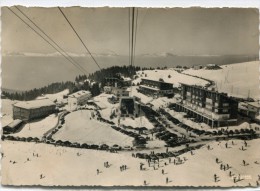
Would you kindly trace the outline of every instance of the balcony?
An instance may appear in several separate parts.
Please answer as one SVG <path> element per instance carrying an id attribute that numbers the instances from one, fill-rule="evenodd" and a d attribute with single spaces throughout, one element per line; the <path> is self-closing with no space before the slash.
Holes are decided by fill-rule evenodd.
<path id="1" fill-rule="evenodd" d="M 182 106 L 190 110 L 191 110 L 196 113 L 209 119 L 212 119 L 216 121 L 228 120 L 230 116 L 230 114 L 218 114 L 211 111 L 211 109 L 203 108 L 189 102 L 183 102 Z"/>

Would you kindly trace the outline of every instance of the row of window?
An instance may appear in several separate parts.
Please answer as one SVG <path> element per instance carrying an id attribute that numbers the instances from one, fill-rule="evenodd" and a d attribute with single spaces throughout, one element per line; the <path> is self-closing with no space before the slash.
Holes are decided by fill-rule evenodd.
<path id="1" fill-rule="evenodd" d="M 201 90 L 195 90 L 191 89 L 190 91 L 189 88 L 186 92 L 187 97 L 189 95 L 193 95 L 203 97 L 201 96 L 205 95 L 207 99 L 216 100 L 214 101 L 219 101 L 220 97 L 221 96 L 216 95 L 218 94 L 204 92 Z"/>

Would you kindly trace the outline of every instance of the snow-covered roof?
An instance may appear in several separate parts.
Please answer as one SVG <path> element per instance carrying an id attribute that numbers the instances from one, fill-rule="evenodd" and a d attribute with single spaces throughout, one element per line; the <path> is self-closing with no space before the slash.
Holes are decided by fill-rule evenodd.
<path id="1" fill-rule="evenodd" d="M 153 90 L 158 91 L 160 90 L 157 88 L 147 86 L 143 85 L 139 85 L 139 87 L 141 87 Z"/>
<path id="2" fill-rule="evenodd" d="M 163 81 L 151 79 L 147 77 L 141 78 L 142 82 L 144 80 L 145 82 L 145 80 L 149 81 L 158 82 L 160 83 L 173 85 L 173 83 L 171 83 Z"/>
<path id="3" fill-rule="evenodd" d="M 79 91 L 69 95 L 69 97 L 76 98 L 78 98 L 85 95 L 89 95 L 92 94 L 88 91 L 82 90 Z"/>
<path id="4" fill-rule="evenodd" d="M 21 123 L 22 123 L 22 120 L 18 119 L 17 119 L 13 121 L 7 125 L 9 128 L 14 128 Z"/>
<path id="5" fill-rule="evenodd" d="M 260 108 L 260 103 L 258 102 L 247 102 L 247 104 L 256 108 Z"/>
<path id="6" fill-rule="evenodd" d="M 254 118 L 260 120 L 260 115 L 259 115 Z"/>
<path id="7" fill-rule="evenodd" d="M 26 109 L 33 109 L 43 107 L 49 106 L 53 106 L 55 105 L 54 102 L 50 101 L 52 100 L 46 99 L 37 99 L 39 100 L 28 101 L 18 102 L 14 104 L 14 106 Z"/>
<path id="8" fill-rule="evenodd" d="M 131 81 L 131 78 L 127 77 L 122 77 L 124 81 Z"/>
<path id="9" fill-rule="evenodd" d="M 108 107 L 103 103 L 99 101 L 96 101 L 95 103 L 100 109 L 104 109 Z"/>

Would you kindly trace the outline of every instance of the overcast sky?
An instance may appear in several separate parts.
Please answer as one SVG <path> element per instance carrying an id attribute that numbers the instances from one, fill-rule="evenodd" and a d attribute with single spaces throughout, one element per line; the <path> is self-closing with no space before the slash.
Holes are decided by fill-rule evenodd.
<path id="1" fill-rule="evenodd" d="M 259 14 L 257 9 L 237 9 L 226 8 L 222 9 L 180 8 L 175 8 L 171 9 L 139 9 L 137 38 L 136 51 L 136 55 L 149 54 L 159 54 L 168 53 L 180 55 L 218 55 L 241 54 L 247 55 L 258 54 L 258 30 Z M 98 54 L 107 54 L 128 55 L 129 50 L 128 25 L 128 8 L 82 8 L 75 7 L 62 9 L 92 53 Z M 9 54 L 24 53 L 50 54 L 56 52 L 55 50 L 38 36 L 6 8 L 2 8 L 2 49 L 3 55 Z M 86 53 L 84 48 L 71 29 L 66 21 L 57 8 L 30 8 L 20 7 L 24 12 L 60 45 L 67 51 L 76 54 L 84 54 Z M 11 8 L 18 13 L 14 7 Z"/>

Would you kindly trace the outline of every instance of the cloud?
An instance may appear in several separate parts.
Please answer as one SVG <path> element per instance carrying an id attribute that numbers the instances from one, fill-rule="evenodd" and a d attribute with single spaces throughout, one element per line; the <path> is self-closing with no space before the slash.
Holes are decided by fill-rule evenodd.
<path id="1" fill-rule="evenodd" d="M 138 56 L 149 57 L 165 57 L 176 56 L 178 56 L 172 53 L 164 52 L 160 53 L 156 53 L 150 54 L 142 54 Z"/>
<path id="2" fill-rule="evenodd" d="M 215 56 L 213 57 L 222 56 L 220 55 L 206 55 L 208 54 L 199 55 L 193 54 L 195 55 L 176 54 L 168 52 L 164 52 L 160 53 L 146 54 L 142 54 L 138 56 L 145 57 L 163 57 L 161 58 L 165 57 L 163 58 L 170 57 L 179 57 L 177 56 L 184 57 L 182 56 L 189 57 L 210 57 Z"/>
<path id="3" fill-rule="evenodd" d="M 3 56 L 10 57 L 14 56 L 29 57 L 56 57 L 63 56 L 58 52 L 48 53 L 44 53 L 26 52 L 5 52 L 1 55 Z M 110 52 L 98 53 L 100 54 L 92 53 L 92 56 L 97 57 L 101 56 L 108 57 L 117 56 L 119 55 L 112 51 L 108 51 Z M 80 53 L 82 54 L 77 53 L 67 52 L 68 55 L 72 57 L 89 57 L 91 56 L 87 53 Z M 62 53 L 65 55 L 67 54 Z"/>

